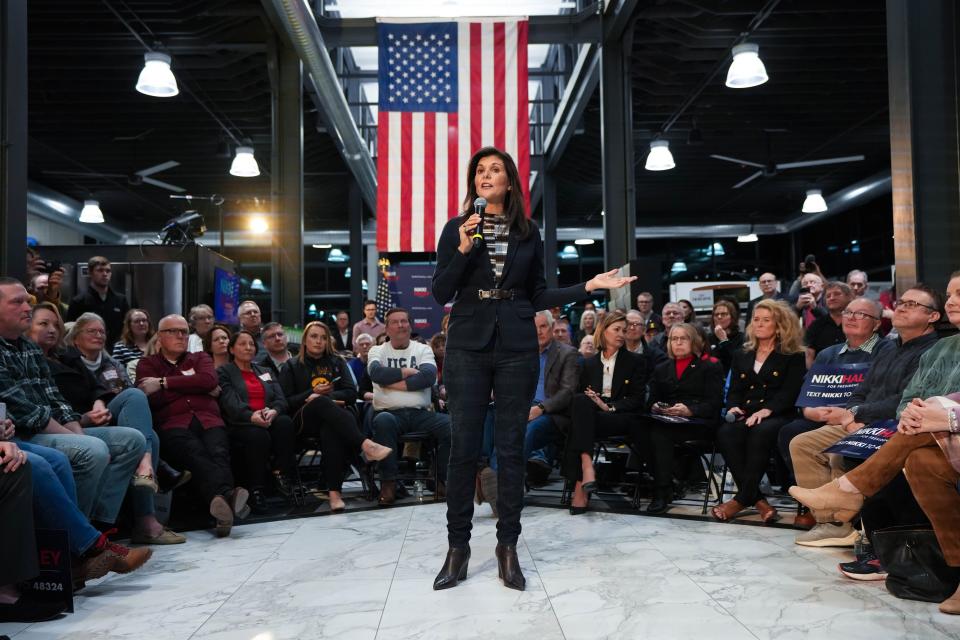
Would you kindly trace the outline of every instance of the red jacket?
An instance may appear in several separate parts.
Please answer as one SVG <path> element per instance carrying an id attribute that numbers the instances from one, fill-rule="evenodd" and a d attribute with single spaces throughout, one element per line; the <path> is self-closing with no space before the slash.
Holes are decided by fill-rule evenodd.
<path id="1" fill-rule="evenodd" d="M 211 356 L 202 352 L 183 354 L 175 365 L 171 363 L 160 353 L 142 358 L 137 365 L 137 379 L 148 377 L 166 378 L 165 388 L 149 395 L 149 402 L 153 415 L 155 428 L 159 430 L 187 428 L 195 415 L 206 429 L 224 426 L 217 399 L 208 394 L 219 385 Z"/>

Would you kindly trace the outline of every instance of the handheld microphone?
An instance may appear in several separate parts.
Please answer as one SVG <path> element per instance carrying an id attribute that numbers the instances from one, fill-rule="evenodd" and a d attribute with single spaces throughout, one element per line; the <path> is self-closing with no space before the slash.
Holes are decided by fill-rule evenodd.
<path id="1" fill-rule="evenodd" d="M 487 200 L 482 197 L 478 197 L 473 201 L 475 213 L 480 215 L 481 219 L 472 236 L 473 247 L 478 249 L 483 241 L 483 234 L 482 236 L 485 212 L 485 208 L 487 205 Z"/>

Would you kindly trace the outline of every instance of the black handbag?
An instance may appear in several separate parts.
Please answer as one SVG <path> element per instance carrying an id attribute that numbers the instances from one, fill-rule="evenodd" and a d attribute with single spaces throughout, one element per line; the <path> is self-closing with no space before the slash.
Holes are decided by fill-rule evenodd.
<path id="1" fill-rule="evenodd" d="M 951 596 L 957 589 L 960 578 L 960 569 L 948 566 L 933 529 L 920 529 L 915 526 L 902 526 L 875 531 L 872 536 L 872 542 L 881 563 L 887 572 L 886 586 L 889 592 L 899 598 L 939 603 Z"/>

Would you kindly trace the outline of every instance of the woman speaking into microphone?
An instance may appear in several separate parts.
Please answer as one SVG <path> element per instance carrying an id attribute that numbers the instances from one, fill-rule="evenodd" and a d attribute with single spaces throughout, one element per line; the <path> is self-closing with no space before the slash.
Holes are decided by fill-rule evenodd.
<path id="1" fill-rule="evenodd" d="M 441 305 L 454 300 L 448 331 L 444 375 L 452 424 L 452 440 L 447 482 L 447 519 L 449 550 L 433 589 L 451 588 L 467 577 L 476 469 L 482 441 L 484 419 L 492 391 L 496 407 L 495 439 L 498 461 L 498 512 L 496 555 L 500 577 L 508 588 L 523 590 L 526 584 L 516 554 L 523 497 L 524 460 L 522 454 L 524 437 L 540 375 L 540 356 L 534 320 L 535 311 L 580 300 L 595 290 L 619 288 L 636 278 L 615 276 L 616 270 L 595 276 L 592 280 L 568 288 L 548 289 L 544 278 L 543 247 L 537 225 L 527 218 L 519 173 L 510 155 L 494 147 L 483 147 L 471 157 L 467 172 L 467 194 L 461 215 L 448 221 L 438 241 L 438 260 L 432 283 L 433 296 Z M 485 212 L 471 212 L 476 200 L 480 209 L 485 198 Z"/>

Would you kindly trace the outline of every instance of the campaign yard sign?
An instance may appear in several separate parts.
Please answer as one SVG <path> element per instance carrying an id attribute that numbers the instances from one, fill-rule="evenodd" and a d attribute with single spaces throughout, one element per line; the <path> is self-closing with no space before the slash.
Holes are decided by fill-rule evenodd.
<path id="1" fill-rule="evenodd" d="M 856 363 L 854 364 L 815 364 L 807 373 L 796 404 L 800 407 L 844 406 L 855 389 L 863 380 L 871 363 Z"/>
<path id="2" fill-rule="evenodd" d="M 897 432 L 897 419 L 889 419 L 872 423 L 843 438 L 823 451 L 825 453 L 839 454 L 845 457 L 864 459 L 869 457 Z"/>

